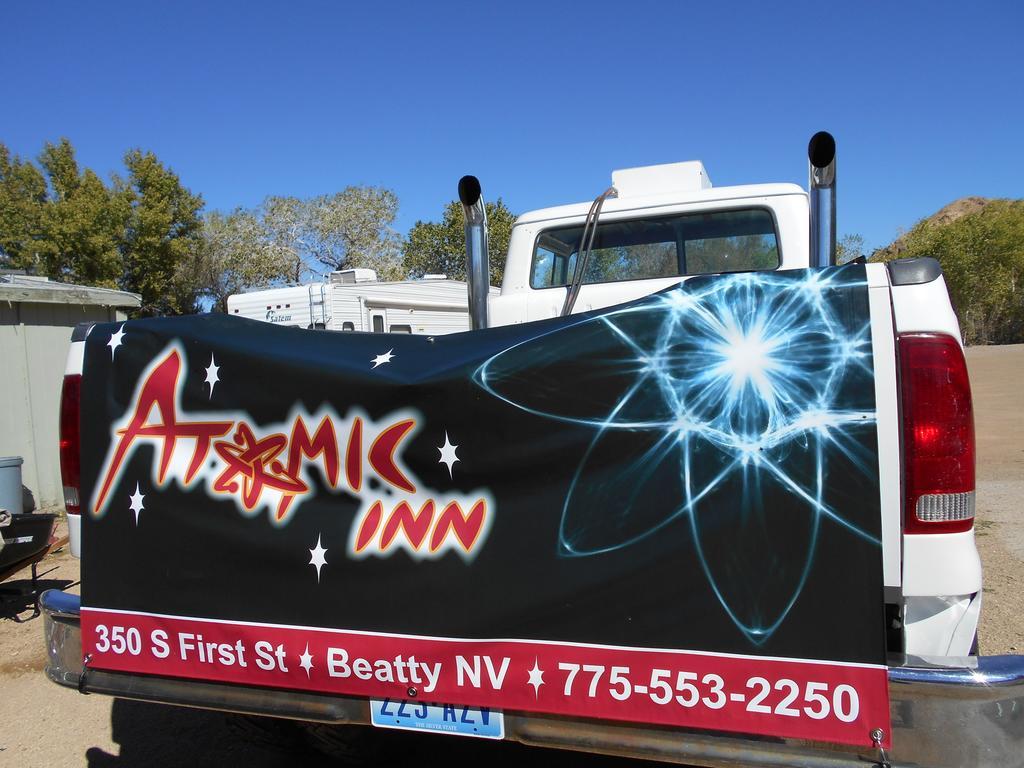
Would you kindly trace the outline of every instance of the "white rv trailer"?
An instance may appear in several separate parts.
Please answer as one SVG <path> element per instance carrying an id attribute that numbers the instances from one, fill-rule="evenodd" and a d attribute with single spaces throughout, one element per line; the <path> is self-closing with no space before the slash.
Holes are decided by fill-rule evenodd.
<path id="1" fill-rule="evenodd" d="M 227 305 L 229 314 L 281 325 L 341 331 L 394 332 L 437 335 L 470 330 L 466 282 L 448 279 L 442 275 L 429 275 L 423 279 L 397 282 L 377 282 L 375 271 L 368 269 L 350 269 L 331 273 L 324 282 L 253 291 L 229 296 Z"/>

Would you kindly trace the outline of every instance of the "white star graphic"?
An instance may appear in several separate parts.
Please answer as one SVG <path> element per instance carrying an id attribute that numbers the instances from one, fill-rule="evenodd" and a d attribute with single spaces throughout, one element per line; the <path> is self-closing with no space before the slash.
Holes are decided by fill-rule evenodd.
<path id="1" fill-rule="evenodd" d="M 215 384 L 219 382 L 219 375 L 218 377 L 219 367 L 215 363 L 213 354 L 211 354 L 211 358 L 210 365 L 205 369 L 206 373 L 205 383 L 210 385 L 210 397 L 212 400 L 212 395 Z"/>
<path id="2" fill-rule="evenodd" d="M 123 341 L 122 340 L 125 334 L 124 330 L 124 324 L 122 324 L 116 331 L 112 333 L 107 345 L 111 350 L 112 361 L 113 359 L 117 348 L 122 345 Z"/>
<path id="3" fill-rule="evenodd" d="M 328 549 L 321 547 L 321 539 L 318 534 L 318 540 L 315 548 L 309 550 L 311 555 L 311 558 L 309 564 L 316 567 L 318 583 L 320 579 L 320 573 L 321 569 L 326 563 L 325 554 Z"/>
<path id="4" fill-rule="evenodd" d="M 449 470 L 450 478 L 452 477 L 452 470 L 453 464 L 461 460 L 457 456 L 456 452 L 458 445 L 451 444 L 447 432 L 445 432 L 445 444 L 437 448 L 441 456 L 438 463 L 446 464 Z"/>
<path id="5" fill-rule="evenodd" d="M 383 364 L 390 363 L 395 356 L 392 354 L 393 348 L 386 353 L 374 357 L 371 361 L 374 369 Z"/>
<path id="6" fill-rule="evenodd" d="M 539 662 L 535 656 L 535 663 L 532 669 L 528 670 L 529 674 L 528 684 L 534 687 L 535 693 L 535 699 L 539 694 L 539 687 L 544 684 L 543 675 L 543 670 L 539 668 Z"/>
<path id="7" fill-rule="evenodd" d="M 144 510 L 143 500 L 144 496 L 140 491 L 139 483 L 134 494 L 130 496 L 130 509 L 134 512 L 136 525 L 138 525 L 140 512 Z"/>
<path id="8" fill-rule="evenodd" d="M 312 660 L 312 656 L 309 651 L 307 642 L 304 652 L 299 657 L 299 666 L 305 670 L 308 678 L 313 667 Z"/>

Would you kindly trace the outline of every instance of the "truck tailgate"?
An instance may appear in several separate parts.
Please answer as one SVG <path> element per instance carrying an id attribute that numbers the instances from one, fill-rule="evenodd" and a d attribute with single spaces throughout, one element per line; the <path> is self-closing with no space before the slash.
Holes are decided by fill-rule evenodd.
<path id="1" fill-rule="evenodd" d="M 364 697 L 385 697 L 868 746 L 889 745 L 879 450 L 871 314 L 864 266 L 838 268 L 703 277 L 629 304 L 567 318 L 437 338 L 305 331 L 216 316 L 136 321 L 94 328 L 87 341 L 82 388 L 83 647 L 90 669 Z"/>

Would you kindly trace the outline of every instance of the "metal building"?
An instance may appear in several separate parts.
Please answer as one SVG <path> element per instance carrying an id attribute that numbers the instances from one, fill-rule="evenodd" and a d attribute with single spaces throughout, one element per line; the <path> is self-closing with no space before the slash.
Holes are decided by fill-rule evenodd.
<path id="1" fill-rule="evenodd" d="M 40 509 L 63 504 L 58 454 L 58 423 L 60 392 L 72 329 L 79 323 L 87 321 L 106 322 L 126 319 L 124 309 L 140 307 L 139 295 L 121 291 L 52 282 L 46 278 L 16 274 L 0 274 L 0 456 L 20 456 L 24 458 L 22 482 L 27 491 L 26 502 Z"/>

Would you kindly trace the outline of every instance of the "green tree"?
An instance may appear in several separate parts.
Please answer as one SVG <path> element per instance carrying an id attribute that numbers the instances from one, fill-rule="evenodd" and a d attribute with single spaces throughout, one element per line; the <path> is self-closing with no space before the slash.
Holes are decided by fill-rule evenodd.
<path id="1" fill-rule="evenodd" d="M 865 242 L 863 237 L 859 234 L 854 233 L 844 235 L 837 243 L 836 263 L 841 265 L 849 262 L 863 255 L 865 250 Z"/>
<path id="2" fill-rule="evenodd" d="M 51 193 L 51 199 L 55 201 L 64 200 L 74 195 L 81 181 L 81 177 L 73 146 L 67 138 L 61 138 L 58 143 L 45 142 L 44 147 L 39 157 L 40 164 L 47 174 Z"/>
<path id="3" fill-rule="evenodd" d="M 891 246 L 875 253 L 872 260 L 932 256 L 940 262 L 965 341 L 968 345 L 1024 342 L 1024 200 L 989 200 L 979 209 L 951 220 L 924 219 Z"/>
<path id="4" fill-rule="evenodd" d="M 65 138 L 56 143 L 46 143 L 39 157 L 41 171 L 31 164 L 9 156 L 7 148 L 0 146 L 0 243 L 10 266 L 41 273 L 57 280 L 115 287 L 122 272 L 121 254 L 119 248 L 125 223 L 126 207 L 120 197 L 91 170 L 80 171 L 71 143 Z"/>
<path id="5" fill-rule="evenodd" d="M 289 263 L 289 281 L 299 283 L 310 268 L 306 261 L 308 249 L 305 242 L 306 234 L 307 209 L 304 201 L 295 197 L 271 196 L 264 200 L 258 215 L 263 228 L 261 232 L 249 231 L 252 237 L 266 237 L 277 248 L 286 253 Z M 251 246 L 256 247 L 257 243 L 251 240 Z"/>
<path id="6" fill-rule="evenodd" d="M 178 176 L 152 153 L 132 149 L 124 158 L 126 173 L 105 184 L 92 170 L 80 168 L 69 140 L 45 144 L 37 165 L 14 156 L 0 143 L 0 265 L 31 270 L 58 280 L 122 288 L 142 295 L 142 315 L 175 314 L 196 311 L 200 298 L 208 298 L 223 309 L 227 296 L 245 288 L 289 279 L 298 281 L 314 268 L 370 267 L 383 279 L 402 279 L 400 239 L 392 227 L 399 206 L 394 192 L 383 188 L 350 186 L 337 193 L 306 199 L 271 196 L 258 211 L 239 210 L 202 219 L 203 198 L 185 187 Z"/>
<path id="7" fill-rule="evenodd" d="M 292 257 L 291 278 L 298 283 L 305 272 L 320 266 L 333 270 L 362 267 L 375 269 L 380 279 L 401 279 L 400 240 L 392 228 L 398 209 L 397 196 L 390 190 L 378 187 L 350 186 L 337 193 L 306 199 L 291 197 L 269 197 L 262 206 L 261 217 L 267 235 L 277 248 L 290 250 Z"/>
<path id="8" fill-rule="evenodd" d="M 12 155 L 6 146 L 0 142 L 0 263 L 8 268 L 36 270 L 39 259 L 39 245 L 43 235 L 42 219 L 47 198 L 47 187 L 45 177 L 34 164 Z"/>
<path id="9" fill-rule="evenodd" d="M 256 213 L 241 208 L 229 213 L 211 212 L 204 218 L 202 234 L 203 239 L 200 294 L 212 300 L 215 309 L 226 311 L 227 297 L 246 288 L 261 287 L 272 283 L 289 279 L 295 266 L 295 255 L 290 248 L 281 246 L 270 237 Z"/>
<path id="10" fill-rule="evenodd" d="M 202 196 L 193 193 L 182 184 L 177 174 L 162 164 L 153 153 L 133 149 L 124 156 L 128 175 L 118 183 L 118 191 L 128 208 L 127 224 L 123 240 L 124 272 L 122 287 L 142 295 L 141 313 L 145 315 L 186 313 L 196 311 L 202 288 Z"/>
<path id="11" fill-rule="evenodd" d="M 101 180 L 92 170 L 81 171 L 75 158 L 74 148 L 66 138 L 56 144 L 46 143 L 40 157 L 40 162 L 47 175 L 50 192 L 42 217 L 44 236 L 39 248 L 45 274 L 56 280 L 115 288 L 123 273 L 121 247 L 128 210 L 125 199 Z"/>
<path id="12" fill-rule="evenodd" d="M 411 276 L 421 277 L 425 274 L 444 274 L 450 278 L 462 280 L 466 279 L 464 221 L 461 204 L 456 200 L 446 205 L 440 222 L 417 221 L 411 229 L 404 245 L 403 263 L 405 272 Z M 490 281 L 492 285 L 501 285 L 510 235 L 516 217 L 499 198 L 496 202 L 485 204 L 488 221 Z"/>

